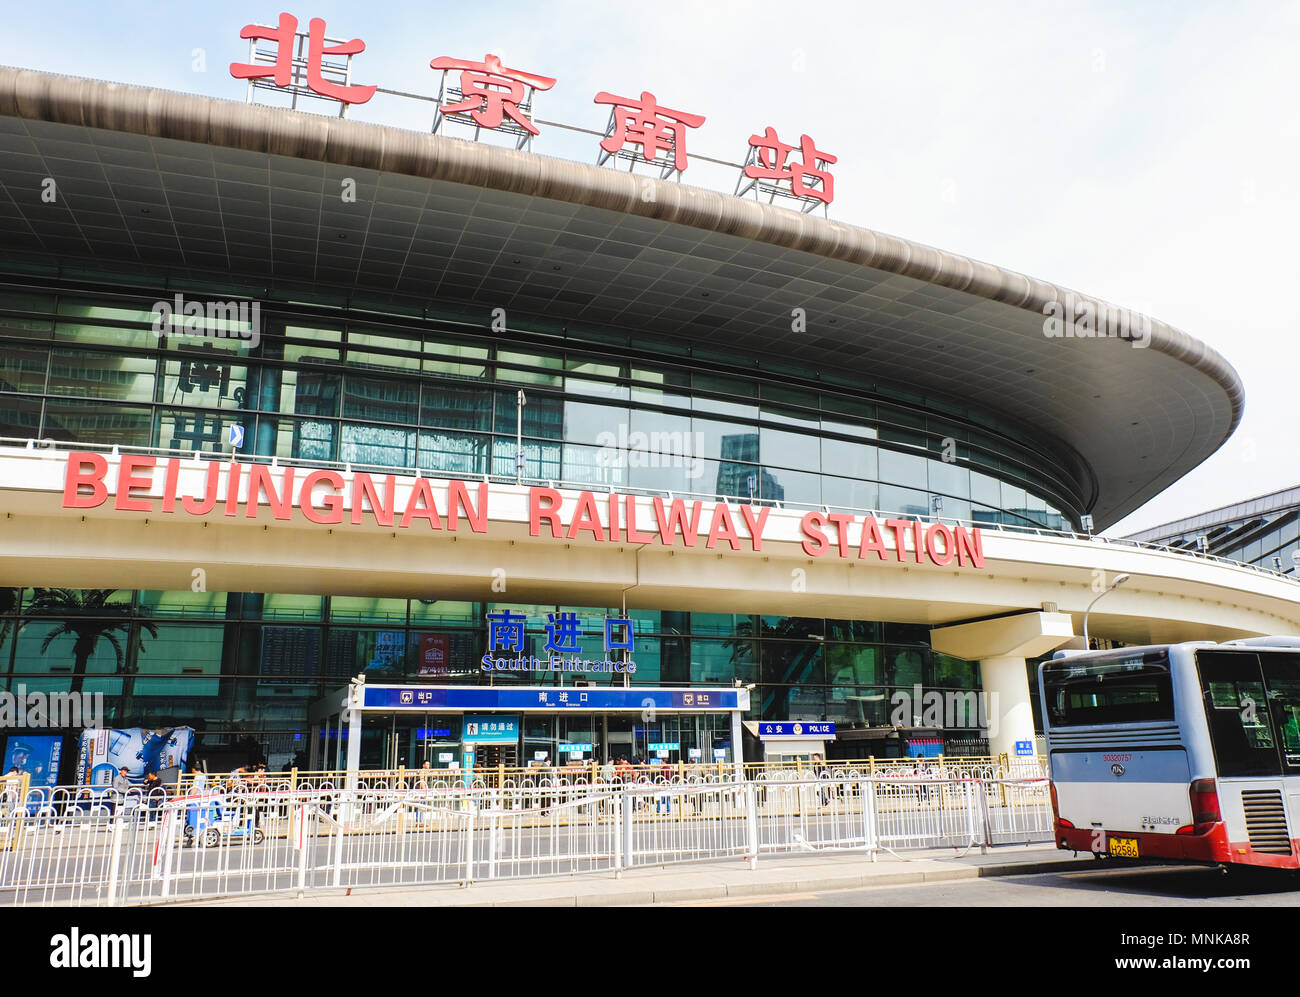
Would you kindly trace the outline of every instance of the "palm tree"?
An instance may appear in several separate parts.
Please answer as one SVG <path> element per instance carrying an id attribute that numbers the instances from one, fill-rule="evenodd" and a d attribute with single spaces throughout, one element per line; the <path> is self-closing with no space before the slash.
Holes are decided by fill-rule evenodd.
<path id="1" fill-rule="evenodd" d="M 139 628 L 155 639 L 158 635 L 157 628 L 150 622 L 140 619 L 137 611 L 128 604 L 112 604 L 107 601 L 117 590 L 38 589 L 24 614 L 23 626 L 37 618 L 58 617 L 57 623 L 41 642 L 41 654 L 46 653 L 53 641 L 64 636 L 73 636 L 74 667 L 70 689 L 73 694 L 81 692 L 89 660 L 101 639 L 106 640 L 114 650 L 117 664 L 116 673 L 133 676 L 138 669 L 135 653 L 125 655 L 118 632 L 130 637 L 132 621 L 138 621 Z M 124 684 L 134 679 L 124 679 Z"/>

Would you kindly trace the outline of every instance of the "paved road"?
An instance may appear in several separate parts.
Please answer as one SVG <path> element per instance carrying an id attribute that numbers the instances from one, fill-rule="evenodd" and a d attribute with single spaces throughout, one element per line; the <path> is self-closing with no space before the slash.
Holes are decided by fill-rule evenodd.
<path id="1" fill-rule="evenodd" d="M 833 891 L 672 904 L 667 906 L 940 907 L 1195 907 L 1218 906 L 1247 907 L 1300 907 L 1300 877 L 1295 874 L 1274 874 L 1242 869 L 1225 873 L 1213 868 L 1178 866 L 1147 867 L 1099 865 L 1095 868 L 1061 873 L 988 878 L 943 883 Z"/>

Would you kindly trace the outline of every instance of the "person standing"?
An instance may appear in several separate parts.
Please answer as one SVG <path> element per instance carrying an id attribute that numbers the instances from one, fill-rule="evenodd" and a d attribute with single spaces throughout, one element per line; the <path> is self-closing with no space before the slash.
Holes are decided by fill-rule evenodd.
<path id="1" fill-rule="evenodd" d="M 110 813 L 115 813 L 117 808 L 125 802 L 127 795 L 131 789 L 131 784 L 126 766 L 121 766 L 112 782 L 109 797 Z"/>

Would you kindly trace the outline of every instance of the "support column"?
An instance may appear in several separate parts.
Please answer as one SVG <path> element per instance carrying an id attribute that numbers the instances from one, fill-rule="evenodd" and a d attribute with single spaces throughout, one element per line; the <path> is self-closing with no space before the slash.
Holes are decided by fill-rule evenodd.
<path id="1" fill-rule="evenodd" d="M 743 780 L 744 776 L 742 743 L 742 720 L 740 710 L 732 710 L 731 715 L 731 736 L 733 756 L 737 781 Z"/>
<path id="2" fill-rule="evenodd" d="M 1033 742 L 1035 735 L 1034 720 L 1025 657 L 1000 656 L 981 659 L 980 663 L 989 736 L 990 755 L 1005 753 L 1012 758 L 1016 756 L 1015 745 L 1017 741 Z"/>
<path id="3" fill-rule="evenodd" d="M 1063 613 L 1029 612 L 1022 614 L 936 628 L 931 631 L 931 645 L 935 651 L 981 662 L 983 713 L 986 718 L 991 755 L 1005 753 L 1014 758 L 1016 741 L 1033 740 L 1035 733 L 1026 664 L 1027 659 L 1040 656 L 1074 639 L 1071 617 Z"/>
<path id="4" fill-rule="evenodd" d="M 338 714 L 338 725 L 333 727 L 335 738 L 335 746 L 333 772 L 339 772 L 342 768 L 342 714 Z"/>
<path id="5" fill-rule="evenodd" d="M 354 708 L 347 711 L 348 719 L 347 782 L 347 788 L 355 789 L 357 785 L 360 761 L 362 734 L 362 711 Z"/>

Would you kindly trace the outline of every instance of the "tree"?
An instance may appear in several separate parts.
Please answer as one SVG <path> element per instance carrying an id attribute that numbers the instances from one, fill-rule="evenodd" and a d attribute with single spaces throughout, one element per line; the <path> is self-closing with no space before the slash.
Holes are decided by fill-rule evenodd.
<path id="1" fill-rule="evenodd" d="M 116 673 L 124 676 L 124 691 L 138 669 L 136 658 L 139 648 L 132 648 L 135 653 L 124 654 L 119 632 L 130 638 L 133 622 L 137 623 L 140 630 L 155 638 L 159 635 L 156 627 L 149 621 L 141 619 L 137 610 L 129 604 L 113 604 L 108 601 L 117 590 L 38 589 L 24 614 L 23 626 L 39 618 L 56 617 L 55 625 L 42 641 L 40 650 L 43 655 L 57 638 L 68 636 L 74 637 L 74 666 L 70 690 L 73 694 L 81 692 L 89 659 L 93 655 L 100 640 L 106 640 L 113 649 L 117 664 Z"/>

